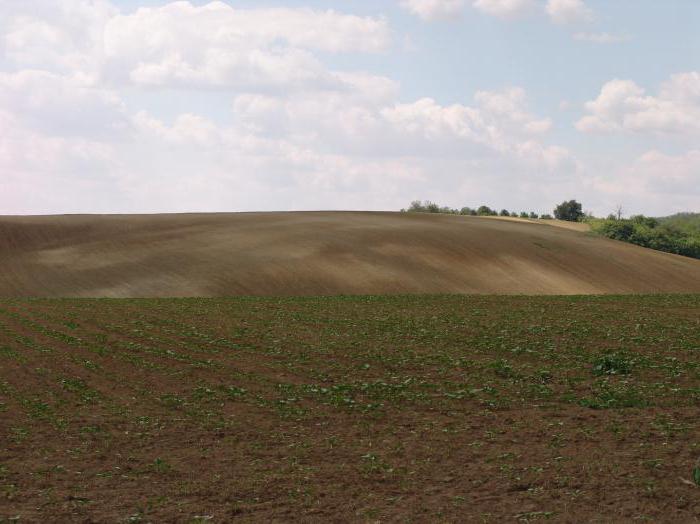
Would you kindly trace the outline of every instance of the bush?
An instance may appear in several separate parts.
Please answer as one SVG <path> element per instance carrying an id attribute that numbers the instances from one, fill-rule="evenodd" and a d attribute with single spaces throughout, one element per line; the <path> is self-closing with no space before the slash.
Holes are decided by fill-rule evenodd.
<path id="1" fill-rule="evenodd" d="M 631 373 L 634 362 L 629 356 L 619 353 L 611 353 L 609 354 L 603 355 L 596 359 L 593 364 L 593 373 L 596 375 L 626 375 Z"/>
<path id="2" fill-rule="evenodd" d="M 403 209 L 400 211 L 405 212 L 415 212 L 430 213 L 453 214 L 461 214 L 458 210 L 450 208 L 446 206 L 442 207 L 435 203 L 427 200 L 422 202 L 418 200 L 412 202 L 407 210 Z"/>
<path id="3" fill-rule="evenodd" d="M 656 219 L 651 217 L 647 217 L 643 215 L 634 215 L 629 219 L 632 223 L 643 226 L 649 228 L 654 228 L 659 225 L 659 221 Z"/>
<path id="4" fill-rule="evenodd" d="M 553 219 L 552 215 L 548 214 L 542 214 L 541 216 L 540 214 L 540 219 L 547 220 L 551 220 Z"/>
<path id="5" fill-rule="evenodd" d="M 593 220 L 591 226 L 594 232 L 612 239 L 627 242 L 657 250 L 700 259 L 700 234 L 680 229 L 671 224 L 652 218 L 638 215 L 628 219 L 615 219 Z"/>
<path id="6" fill-rule="evenodd" d="M 558 219 L 567 221 L 578 222 L 584 218 L 584 213 L 582 209 L 582 205 L 575 200 L 569 200 L 571 201 L 566 201 L 556 207 L 554 211 L 554 216 Z"/>

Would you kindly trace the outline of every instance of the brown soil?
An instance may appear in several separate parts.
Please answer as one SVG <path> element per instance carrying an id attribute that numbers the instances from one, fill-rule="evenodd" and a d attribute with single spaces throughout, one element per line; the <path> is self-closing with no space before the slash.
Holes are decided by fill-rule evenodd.
<path id="1" fill-rule="evenodd" d="M 700 300 L 691 296 L 658 297 L 357 297 L 353 298 L 112 301 L 0 301 L 0 522 L 285 522 L 688 522 L 700 521 L 700 489 L 691 479 L 700 454 L 698 364 Z M 590 366 L 600 353 L 626 354 L 634 362 L 629 374 L 596 376 Z M 593 410 L 583 399 L 599 398 L 605 405 Z"/>
<path id="2" fill-rule="evenodd" d="M 578 294 L 700 292 L 700 261 L 654 251 L 546 224 L 515 220 L 417 214 L 344 212 L 296 213 L 10 217 L 0 217 L 0 297 L 128 297 L 373 294 L 422 293 L 515 294 Z"/>

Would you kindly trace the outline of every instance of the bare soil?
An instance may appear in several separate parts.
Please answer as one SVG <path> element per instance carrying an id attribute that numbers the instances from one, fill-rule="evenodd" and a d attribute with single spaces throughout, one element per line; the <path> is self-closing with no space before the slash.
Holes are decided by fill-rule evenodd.
<path id="1" fill-rule="evenodd" d="M 449 293 L 484 294 L 599 294 L 700 292 L 700 261 L 593 236 L 589 233 L 548 225 L 547 221 L 498 220 L 489 218 L 400 213 L 319 212 L 311 213 L 270 213 L 153 215 L 0 217 L 0 297 L 212 297 L 242 295 L 277 296 L 356 294 Z"/>

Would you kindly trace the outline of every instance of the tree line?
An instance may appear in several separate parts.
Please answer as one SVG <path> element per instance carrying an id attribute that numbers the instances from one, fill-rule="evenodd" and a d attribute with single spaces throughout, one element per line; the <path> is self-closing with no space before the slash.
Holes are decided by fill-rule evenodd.
<path id="1" fill-rule="evenodd" d="M 427 200 L 422 202 L 417 200 L 412 202 L 407 209 L 401 209 L 401 212 L 428 213 L 434 213 L 473 216 L 496 216 L 513 217 L 537 219 L 552 219 L 552 215 L 546 214 L 540 215 L 532 211 L 528 212 L 524 211 L 520 212 L 511 212 L 505 209 L 499 211 L 483 204 L 477 208 L 463 207 L 459 209 L 442 206 Z"/>
<path id="2" fill-rule="evenodd" d="M 585 222 L 590 224 L 592 232 L 605 237 L 638 245 L 657 250 L 700 259 L 700 214 L 684 213 L 664 218 L 655 218 L 638 215 L 622 219 L 622 208 L 618 207 L 617 211 L 604 219 L 595 217 L 591 214 L 583 211 L 582 204 L 574 200 L 565 201 L 555 207 L 552 214 L 538 214 L 532 211 L 511 212 L 505 209 L 498 211 L 486 205 L 482 205 L 476 208 L 466 207 L 459 209 L 442 206 L 430 201 L 416 201 L 411 202 L 408 208 L 400 211 L 411 213 L 434 213 L 475 216 L 496 216 L 546 220 L 554 218 L 561 220 L 575 222 Z"/>
<path id="3" fill-rule="evenodd" d="M 550 214 L 539 214 L 533 211 L 522 211 L 518 212 L 502 209 L 499 211 L 486 205 L 482 205 L 476 208 L 466 207 L 459 209 L 442 206 L 428 200 L 424 201 L 414 200 L 407 209 L 401 209 L 401 212 L 428 213 L 433 213 L 474 216 L 494 216 L 549 220 L 556 218 L 560 220 L 573 221 L 581 221 L 586 216 L 582 209 L 582 205 L 575 200 L 565 201 L 554 209 L 554 217 Z"/>

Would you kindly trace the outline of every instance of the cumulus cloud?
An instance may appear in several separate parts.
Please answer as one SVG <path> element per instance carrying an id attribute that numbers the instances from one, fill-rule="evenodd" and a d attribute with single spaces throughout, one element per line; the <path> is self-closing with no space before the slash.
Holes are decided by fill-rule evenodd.
<path id="1" fill-rule="evenodd" d="M 650 151 L 642 155 L 637 161 L 633 169 L 633 173 L 638 175 L 647 186 L 648 192 L 664 194 L 680 194 L 688 198 L 693 197 L 697 199 L 700 195 L 700 150 L 695 149 L 680 155 L 668 155 L 655 150 Z"/>
<path id="2" fill-rule="evenodd" d="M 551 125 L 550 119 L 541 119 L 528 112 L 525 107 L 525 92 L 520 87 L 494 92 L 482 91 L 476 93 L 474 106 L 458 104 L 442 106 L 429 97 L 409 104 L 400 104 L 382 110 L 382 117 L 392 124 L 393 128 L 409 136 L 419 136 L 429 143 L 456 140 L 479 145 L 512 159 L 522 160 L 532 167 L 559 170 L 570 174 L 576 171 L 576 161 L 566 148 L 546 145 L 536 137 L 547 131 Z"/>
<path id="3" fill-rule="evenodd" d="M 535 0 L 401 0 L 400 5 L 411 13 L 427 21 L 450 19 L 457 17 L 462 13 L 467 4 L 484 14 L 505 19 L 516 17 L 533 10 L 536 6 Z"/>
<path id="4" fill-rule="evenodd" d="M 10 112 L 21 120 L 23 126 L 37 132 L 65 137 L 103 138 L 108 139 L 115 138 L 124 133 L 129 125 L 124 106 L 119 97 L 111 91 L 94 87 L 80 75 L 65 77 L 44 71 L 24 70 L 14 73 L 0 73 L 0 108 Z"/>
<path id="5" fill-rule="evenodd" d="M 598 195 L 603 195 L 609 203 L 608 208 L 601 210 L 601 214 L 611 212 L 616 204 L 623 203 L 630 214 L 642 213 L 655 216 L 690 210 L 697 210 L 697 204 L 700 198 L 700 150 L 693 149 L 685 153 L 672 155 L 655 150 L 647 151 L 628 164 L 613 170 L 611 175 L 599 175 L 592 178 L 592 187 Z"/>
<path id="6" fill-rule="evenodd" d="M 586 132 L 613 132 L 662 133 L 683 135 L 696 134 L 700 131 L 700 72 L 688 72 L 675 75 L 662 85 L 657 96 L 647 95 L 644 89 L 631 80 L 613 80 L 606 83 L 597 98 L 586 103 L 585 107 L 589 114 L 580 119 L 576 125 L 577 129 Z"/>
<path id="7" fill-rule="evenodd" d="M 109 205 L 111 200 L 116 206 L 125 204 L 114 187 L 113 167 L 122 162 L 114 143 L 107 140 L 78 134 L 66 135 L 50 134 L 46 126 L 37 126 L 14 108 L 6 106 L 4 100 L 0 105 L 0 186 L 0 213 L 9 214 L 15 213 L 78 212 L 103 212 L 108 209 L 117 210 Z M 112 124 L 108 119 L 106 125 Z"/>
<path id="8" fill-rule="evenodd" d="M 548 0 L 545 10 L 547 14 L 554 23 L 559 24 L 569 24 L 587 22 L 592 21 L 594 17 L 593 12 L 582 0 Z"/>
<path id="9" fill-rule="evenodd" d="M 344 52 L 379 52 L 387 49 L 392 39 L 386 20 L 342 14 L 332 11 L 316 11 L 309 9 L 235 9 L 222 2 L 213 2 L 200 7 L 186 2 L 175 2 L 156 8 L 141 8 L 132 14 L 115 16 L 106 26 L 104 36 L 107 74 L 112 81 L 147 86 L 178 86 L 254 88 L 333 87 L 339 83 L 337 78 L 328 73 L 313 53 L 319 51 L 335 53 Z"/>
<path id="10" fill-rule="evenodd" d="M 391 46 L 392 31 L 382 17 L 361 17 L 308 9 L 237 9 L 220 2 L 203 5 L 183 1 L 123 14 L 103 0 L 7 0 L 0 4 L 0 59 L 8 71 L 0 73 L 0 168 L 1 212 L 108 212 L 338 208 L 373 209 L 399 208 L 417 196 L 456 204 L 488 200 L 502 206 L 537 207 L 581 187 L 584 173 L 574 154 L 548 137 L 553 121 L 530 110 L 526 91 L 519 87 L 479 91 L 451 105 L 429 97 L 405 99 L 397 82 L 380 74 L 328 67 L 333 53 L 382 53 Z M 585 131 L 697 130 L 700 90 L 697 72 L 674 76 L 652 97 L 633 82 L 607 83 L 578 126 Z M 690 185 L 697 177 L 697 151 L 675 157 L 652 151 L 629 167 L 645 173 L 647 191 L 665 185 L 692 196 Z M 406 8 L 422 8 L 424 18 L 449 17 L 470 5 L 492 16 L 513 17 L 536 5 L 528 0 L 433 1 L 403 3 Z M 171 95 L 174 88 L 196 89 L 199 99 L 207 98 L 209 112 L 197 113 L 198 106 L 150 105 L 162 92 Z M 616 186 L 629 172 L 620 169 L 613 178 L 587 181 L 603 194 L 618 195 Z M 189 91 L 176 91 L 179 100 L 189 100 Z"/>
<path id="11" fill-rule="evenodd" d="M 42 69 L 54 72 L 71 72 L 80 71 L 84 73 L 94 72 L 102 62 L 104 27 L 119 11 L 106 0 L 5 0 L 0 5 L 0 53 L 4 54 L 9 60 L 26 68 Z"/>
<path id="12" fill-rule="evenodd" d="M 434 183 L 436 176 L 451 187 L 503 187 L 503 173 L 549 172 L 558 177 L 573 171 L 571 153 L 542 141 L 550 122 L 529 113 L 523 89 L 477 92 L 471 105 L 444 106 L 428 99 L 406 104 L 397 103 L 398 85 L 386 78 L 360 73 L 344 73 L 344 81 L 352 89 L 334 91 L 238 94 L 233 100 L 231 124 L 221 124 L 196 113 L 183 113 L 168 121 L 143 110 L 129 116 L 124 103 L 111 91 L 77 83 L 76 79 L 45 73 L 27 71 L 0 76 L 0 125 L 11 132 L 0 135 L 0 168 L 10 175 L 3 178 L 4 212 L 100 212 L 318 208 L 323 207 L 383 208 L 402 205 Z M 33 193 L 37 186 L 45 189 L 38 198 Z M 454 189 L 442 196 L 454 198 Z M 437 189 L 427 196 L 438 199 Z"/>
<path id="13" fill-rule="evenodd" d="M 502 18 L 511 18 L 522 14 L 533 8 L 535 4 L 534 4 L 533 0 L 474 0 L 473 5 L 476 9 L 486 14 Z"/>
<path id="14" fill-rule="evenodd" d="M 462 11 L 465 5 L 465 0 L 401 0 L 400 5 L 413 14 L 425 20 L 448 19 L 459 15 Z"/>

